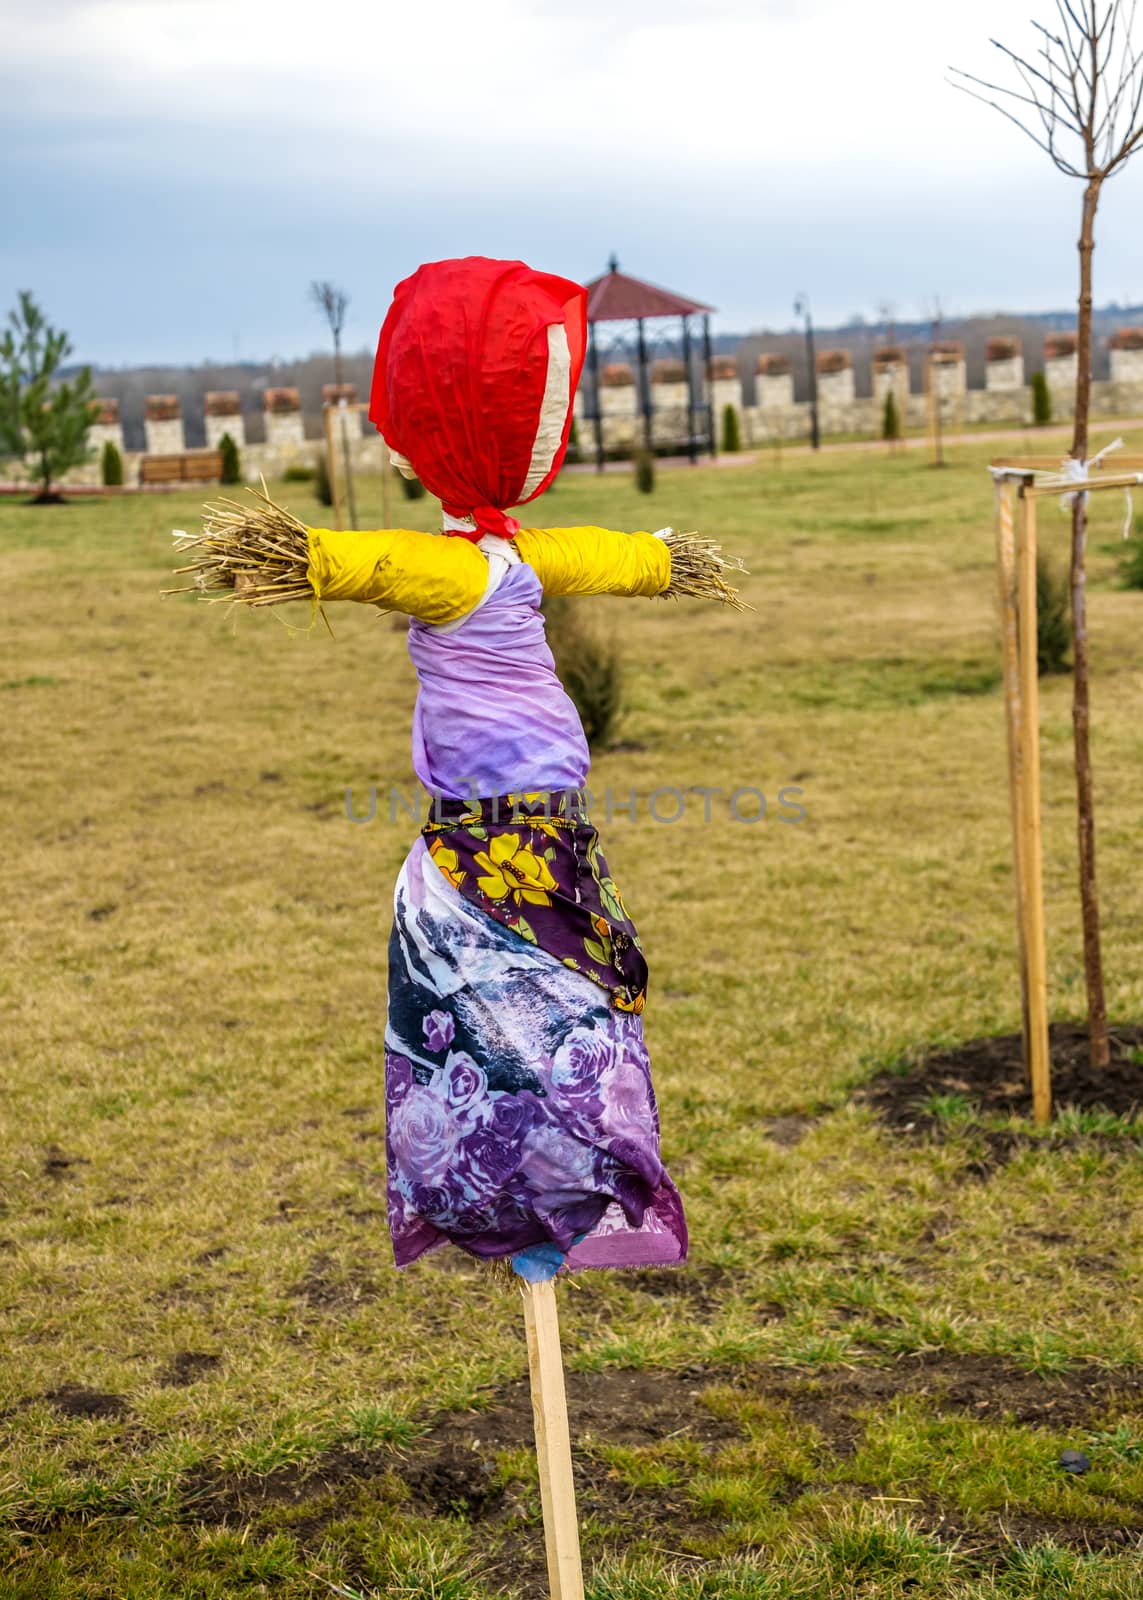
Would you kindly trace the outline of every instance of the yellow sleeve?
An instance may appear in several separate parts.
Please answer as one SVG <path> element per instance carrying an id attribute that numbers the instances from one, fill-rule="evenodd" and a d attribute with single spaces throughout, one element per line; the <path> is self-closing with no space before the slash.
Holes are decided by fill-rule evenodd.
<path id="1" fill-rule="evenodd" d="M 431 624 L 451 623 L 471 611 L 484 594 L 488 579 L 488 562 L 468 539 L 441 537 L 413 530 L 342 531 L 312 528 L 308 530 L 309 560 L 307 575 L 318 600 L 353 600 L 408 614 Z"/>
<path id="2" fill-rule="evenodd" d="M 521 558 L 534 568 L 546 595 L 587 595 L 602 594 L 654 596 L 662 593 L 670 586 L 671 558 L 667 544 L 649 532 L 627 533 L 594 527 L 542 529 L 521 529 L 514 540 Z"/>

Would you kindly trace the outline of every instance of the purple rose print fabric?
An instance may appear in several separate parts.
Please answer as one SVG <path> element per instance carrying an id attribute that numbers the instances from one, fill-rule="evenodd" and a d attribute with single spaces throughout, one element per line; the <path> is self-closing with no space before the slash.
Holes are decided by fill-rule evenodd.
<path id="1" fill-rule="evenodd" d="M 660 1160 L 658 1118 L 640 1016 L 609 1006 L 607 991 L 466 900 L 434 864 L 423 840 L 417 840 L 398 878 L 389 961 L 389 1015 L 385 1039 L 389 1221 L 399 1267 L 450 1241 L 477 1257 L 494 1258 L 541 1245 L 553 1246 L 571 1267 L 665 1265 L 683 1261 L 688 1239 L 681 1201 Z"/>

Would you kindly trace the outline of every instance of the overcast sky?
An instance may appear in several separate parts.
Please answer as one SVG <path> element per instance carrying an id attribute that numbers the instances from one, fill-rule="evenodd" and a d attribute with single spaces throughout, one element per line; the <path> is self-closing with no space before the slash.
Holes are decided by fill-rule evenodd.
<path id="1" fill-rule="evenodd" d="M 349 346 L 372 346 L 394 282 L 425 260 L 472 253 L 517 257 L 586 282 L 616 251 L 625 270 L 716 304 L 721 331 L 788 326 L 794 292 L 806 289 L 823 324 L 893 303 L 902 319 L 925 315 L 939 293 L 946 313 L 1063 307 L 1073 301 L 1079 185 L 1059 175 L 1017 129 L 944 83 L 947 63 L 994 72 L 1001 64 L 988 35 L 1030 49 L 1029 11 L 1047 15 L 1048 0 L 960 0 L 953 8 L 904 0 L 490 0 L 369 0 L 0 0 L 0 310 L 25 286 L 73 336 L 79 357 L 104 364 L 298 356 L 324 344 L 321 325 L 305 299 L 309 280 L 329 276 L 350 291 Z M 1143 301 L 1143 159 L 1107 189 L 1097 252 L 1096 300 Z"/>

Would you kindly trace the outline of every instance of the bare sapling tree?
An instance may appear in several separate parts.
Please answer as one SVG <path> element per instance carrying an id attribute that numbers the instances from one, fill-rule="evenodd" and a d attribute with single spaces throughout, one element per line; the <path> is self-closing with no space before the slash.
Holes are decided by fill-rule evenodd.
<path id="1" fill-rule="evenodd" d="M 343 384 L 341 341 L 349 300 L 348 294 L 328 280 L 318 281 L 311 282 L 310 299 L 324 314 L 328 323 L 334 348 L 334 378 L 339 391 Z M 357 521 L 355 498 L 348 439 L 343 422 L 341 429 L 341 439 L 343 463 L 351 526 L 356 527 Z M 334 462 L 328 462 L 327 469 L 331 474 L 336 470 Z"/>
<path id="2" fill-rule="evenodd" d="M 343 381 L 341 347 L 341 341 L 349 300 L 348 294 L 329 281 L 312 281 L 310 289 L 310 299 L 325 316 L 329 326 L 334 348 L 335 383 L 340 387 Z"/>
<path id="3" fill-rule="evenodd" d="M 1077 361 L 1072 458 L 1082 464 L 1088 456 L 1092 371 L 1092 272 L 1096 216 L 1104 184 L 1143 146 L 1143 51 L 1134 44 L 1136 0 L 1057 0 L 1051 25 L 1033 22 L 1039 40 L 1030 60 L 993 40 L 1020 82 L 1018 87 L 996 84 L 956 69 L 957 86 L 992 107 L 1026 133 L 1062 173 L 1083 183 L 1079 253 Z M 1094 1067 L 1108 1066 L 1109 1054 L 1095 855 L 1094 808 L 1090 750 L 1089 644 L 1086 608 L 1087 497 L 1080 491 L 1072 500 L 1071 597 L 1073 632 L 1073 721 L 1083 938 L 1091 1060 Z"/>

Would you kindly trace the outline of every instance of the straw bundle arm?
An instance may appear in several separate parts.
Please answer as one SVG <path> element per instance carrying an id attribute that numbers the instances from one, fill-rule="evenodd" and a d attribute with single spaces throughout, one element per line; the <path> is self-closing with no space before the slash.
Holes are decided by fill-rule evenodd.
<path id="1" fill-rule="evenodd" d="M 176 550 L 193 558 L 175 570 L 191 582 L 165 593 L 198 593 L 206 598 L 255 606 L 344 598 L 366 601 L 437 622 L 452 621 L 476 605 L 484 587 L 484 562 L 471 544 L 402 531 L 370 534 L 315 532 L 269 498 L 264 484 L 247 505 L 225 500 L 206 506 L 201 534 L 175 533 Z M 724 554 L 716 542 L 692 532 L 631 536 L 594 529 L 521 531 L 517 545 L 524 560 L 536 567 L 546 592 L 656 594 L 663 598 L 691 597 L 716 601 L 738 610 L 748 609 L 725 574 L 745 570 L 738 559 Z M 665 589 L 638 573 L 653 570 L 631 539 L 670 553 L 670 574 Z M 429 595 L 444 588 L 457 591 L 438 616 Z"/>
<path id="2" fill-rule="evenodd" d="M 269 498 L 263 485 L 262 491 L 250 490 L 252 505 L 225 500 L 205 506 L 202 532 L 195 535 L 179 532 L 174 535 L 176 551 L 194 555 L 193 561 L 176 569 L 176 575 L 191 576 L 191 583 L 164 593 L 197 592 L 210 599 L 262 606 L 315 598 L 308 575 L 309 555 L 308 532 L 306 526 Z"/>
<path id="3" fill-rule="evenodd" d="M 736 588 L 728 582 L 724 574 L 728 572 L 746 572 L 740 558 L 725 555 L 717 542 L 693 532 L 681 533 L 672 530 L 662 537 L 671 554 L 671 573 L 669 586 L 662 593 L 662 598 L 690 597 L 714 600 L 741 611 L 751 609 L 742 601 Z"/>

